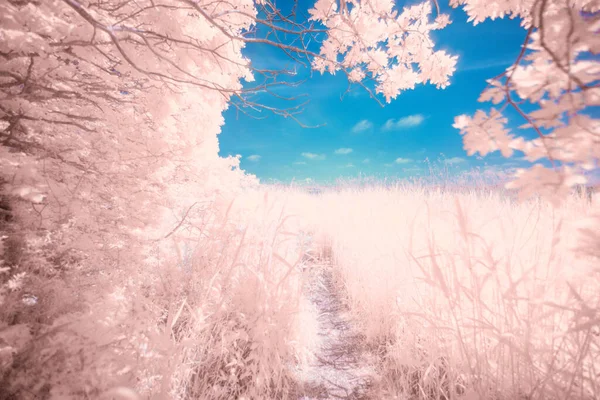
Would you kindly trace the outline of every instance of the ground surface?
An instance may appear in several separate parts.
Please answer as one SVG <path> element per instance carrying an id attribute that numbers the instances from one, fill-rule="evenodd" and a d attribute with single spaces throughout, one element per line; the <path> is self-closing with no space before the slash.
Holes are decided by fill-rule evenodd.
<path id="1" fill-rule="evenodd" d="M 304 395 L 299 399 L 304 400 L 327 399 L 367 399 L 366 392 L 372 380 L 374 374 L 373 361 L 371 356 L 364 346 L 364 341 L 341 296 L 341 291 L 334 281 L 332 274 L 332 267 L 328 263 L 320 264 L 310 264 L 305 273 L 307 277 L 304 287 L 304 295 L 309 303 L 313 305 L 312 312 L 316 314 L 312 316 L 312 322 L 316 321 L 316 342 L 312 347 L 309 361 L 298 367 L 296 372 L 298 379 L 304 386 Z"/>

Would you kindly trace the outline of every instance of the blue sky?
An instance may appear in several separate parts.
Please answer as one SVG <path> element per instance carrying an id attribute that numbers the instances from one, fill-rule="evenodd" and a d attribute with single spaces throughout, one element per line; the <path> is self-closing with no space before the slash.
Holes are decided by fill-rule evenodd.
<path id="1" fill-rule="evenodd" d="M 310 102 L 298 117 L 305 125 L 325 125 L 318 128 L 303 128 L 293 120 L 262 111 L 263 119 L 256 119 L 237 112 L 233 106 L 225 113 L 225 124 L 219 137 L 221 156 L 241 154 L 241 167 L 264 182 L 275 180 L 284 182 L 309 180 L 324 183 L 340 178 L 364 175 L 380 177 L 407 178 L 429 175 L 425 159 L 434 160 L 445 158 L 453 174 L 477 168 L 503 169 L 530 165 L 516 156 L 508 161 L 496 152 L 482 159 L 467 156 L 458 130 L 452 127 L 454 117 L 460 114 L 472 114 L 479 108 L 488 110 L 492 103 L 478 103 L 477 100 L 488 79 L 500 73 L 516 59 L 526 33 L 517 20 L 505 19 L 485 22 L 473 27 L 462 9 L 451 9 L 446 5 L 441 11 L 451 14 L 452 24 L 433 35 L 438 48 L 459 56 L 458 67 L 451 80 L 451 85 L 442 91 L 430 85 L 421 85 L 412 90 L 401 93 L 398 98 L 383 108 L 360 87 L 355 86 L 341 99 L 348 86 L 347 78 L 341 72 L 336 75 L 313 73 L 311 77 L 308 71 L 297 65 L 298 78 L 307 80 L 298 88 L 284 88 L 276 93 L 287 96 L 306 94 Z M 258 68 L 294 67 L 294 62 L 277 50 L 261 45 L 249 45 L 244 52 Z M 297 104 L 269 97 L 265 94 L 254 99 L 281 108 Z M 509 126 L 515 128 L 523 123 L 517 114 L 508 110 Z M 516 133 L 531 137 L 528 133 L 520 130 Z"/>

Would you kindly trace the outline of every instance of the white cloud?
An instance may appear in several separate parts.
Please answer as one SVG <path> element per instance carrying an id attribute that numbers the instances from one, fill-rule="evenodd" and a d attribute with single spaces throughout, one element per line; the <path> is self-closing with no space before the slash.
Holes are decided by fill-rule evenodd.
<path id="1" fill-rule="evenodd" d="M 414 161 L 411 159 L 398 157 L 394 162 L 397 164 L 406 164 L 411 163 Z"/>
<path id="2" fill-rule="evenodd" d="M 339 148 L 334 151 L 335 154 L 340 155 L 345 155 L 349 154 L 353 152 L 353 149 L 351 148 Z"/>
<path id="3" fill-rule="evenodd" d="M 451 165 L 465 162 L 467 161 L 463 158 L 459 157 L 451 157 L 453 158 L 445 159 L 445 161 L 446 163 Z"/>
<path id="4" fill-rule="evenodd" d="M 411 167 L 407 168 L 403 168 L 402 171 L 406 173 L 418 173 L 422 171 L 421 168 L 417 167 Z"/>
<path id="5" fill-rule="evenodd" d="M 468 65 L 464 66 L 461 65 L 457 67 L 457 72 L 468 71 L 476 71 L 505 66 L 507 68 L 514 63 L 514 59 L 506 59 L 502 60 L 498 59 L 496 60 L 485 60 L 478 63 L 472 63 Z"/>
<path id="6" fill-rule="evenodd" d="M 387 131 L 396 130 L 413 127 L 420 125 L 426 118 L 421 114 L 416 114 L 414 115 L 410 115 L 396 120 L 390 119 L 386 122 L 382 128 L 382 130 Z"/>
<path id="7" fill-rule="evenodd" d="M 307 159 L 316 160 L 323 160 L 326 158 L 325 155 L 321 154 L 317 154 L 308 152 L 304 152 L 300 154 Z"/>
<path id="8" fill-rule="evenodd" d="M 372 128 L 373 124 L 368 120 L 361 120 L 352 128 L 352 132 L 354 133 L 358 133 L 363 132 Z"/>
<path id="9" fill-rule="evenodd" d="M 367 93 L 366 91 L 358 90 L 353 90 L 355 91 L 350 91 L 348 94 L 348 96 L 352 98 L 356 98 L 362 96 L 363 96 Z"/>
<path id="10" fill-rule="evenodd" d="M 302 161 L 298 161 L 300 162 L 295 162 L 292 164 L 297 165 L 306 165 L 306 162 Z"/>
<path id="11" fill-rule="evenodd" d="M 349 163 L 344 166 L 347 168 L 351 168 L 355 166 L 351 163 Z"/>
<path id="12" fill-rule="evenodd" d="M 365 159 L 361 162 L 365 164 L 366 164 L 370 163 L 370 159 L 368 158 Z"/>
<path id="13" fill-rule="evenodd" d="M 261 159 L 261 156 L 259 155 L 254 154 L 247 157 L 247 159 L 248 161 L 257 162 Z"/>

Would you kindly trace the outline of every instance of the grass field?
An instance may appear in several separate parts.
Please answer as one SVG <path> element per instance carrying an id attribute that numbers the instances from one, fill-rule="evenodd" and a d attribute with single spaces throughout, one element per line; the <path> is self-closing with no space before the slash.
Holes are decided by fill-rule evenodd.
<path id="1" fill-rule="evenodd" d="M 592 195 L 576 191 L 562 207 L 556 209 L 539 198 L 520 203 L 513 196 L 499 188 L 444 189 L 404 185 L 386 187 L 376 186 L 324 189 L 301 204 L 305 220 L 323 252 L 330 253 L 335 275 L 368 342 L 379 354 L 377 398 L 595 399 L 600 395 L 596 382 L 600 375 L 599 321 L 597 312 L 600 300 L 599 263 L 597 257 L 578 255 L 578 220 L 590 214 Z"/>
<path id="2" fill-rule="evenodd" d="M 345 349 L 352 371 L 372 370 L 371 382 L 359 398 L 351 384 L 339 386 L 354 392 L 347 399 L 545 399 L 598 399 L 600 371 L 600 285 L 597 240 L 584 251 L 577 248 L 587 240 L 578 229 L 598 206 L 599 197 L 575 191 L 559 209 L 536 197 L 522 203 L 497 185 L 460 187 L 448 185 L 369 183 L 316 188 L 263 186 L 243 193 L 212 211 L 208 208 L 161 245 L 161 251 L 178 254 L 174 262 L 150 255 L 146 266 L 100 270 L 84 263 L 43 279 L 44 286 L 25 286 L 38 299 L 35 305 L 23 305 L 19 291 L 8 292 L 3 310 L 0 337 L 9 342 L 8 332 L 32 332 L 27 344 L 19 344 L 12 370 L 2 370 L 3 399 L 36 397 L 27 393 L 50 393 L 49 398 L 99 398 L 222 399 L 328 399 L 325 389 L 306 395 L 295 371 L 302 366 L 310 374 L 350 381 L 350 366 L 338 361 L 331 349 Z M 588 237 L 600 237 L 599 225 L 587 224 Z M 310 282 L 311 274 L 317 264 L 327 272 Z M 357 346 L 339 342 L 351 332 Z M 114 388 L 133 387 L 138 397 Z M 323 353 L 323 337 L 329 337 L 328 353 Z"/>

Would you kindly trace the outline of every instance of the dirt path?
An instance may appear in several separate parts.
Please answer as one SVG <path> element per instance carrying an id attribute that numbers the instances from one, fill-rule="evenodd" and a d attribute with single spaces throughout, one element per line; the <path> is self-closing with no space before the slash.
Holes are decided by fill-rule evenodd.
<path id="1" fill-rule="evenodd" d="M 304 291 L 307 300 L 313 305 L 314 319 L 317 323 L 316 334 L 318 341 L 313 348 L 311 361 L 300 367 L 297 371 L 299 380 L 304 384 L 304 396 L 300 397 L 301 400 L 328 399 L 367 399 L 365 392 L 368 387 L 374 372 L 368 352 L 364 348 L 362 338 L 351 318 L 339 294 L 339 290 L 333 281 L 331 265 L 324 265 L 312 264 L 305 272 L 307 276 Z"/>

